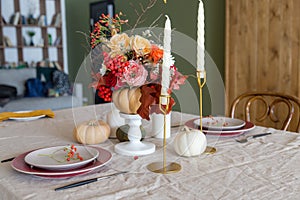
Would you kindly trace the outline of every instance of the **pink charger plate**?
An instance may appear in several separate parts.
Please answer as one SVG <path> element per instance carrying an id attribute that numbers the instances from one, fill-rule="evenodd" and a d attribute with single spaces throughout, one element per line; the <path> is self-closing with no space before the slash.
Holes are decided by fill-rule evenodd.
<path id="1" fill-rule="evenodd" d="M 112 158 L 112 154 L 108 151 L 104 149 L 97 147 L 92 147 L 99 151 L 99 155 L 95 161 L 91 162 L 84 166 L 80 168 L 76 169 L 59 171 L 54 171 L 33 167 L 33 168 L 24 161 L 25 156 L 31 152 L 33 151 L 26 152 L 18 156 L 13 160 L 11 164 L 12 168 L 19 172 L 27 174 L 35 175 L 46 178 L 57 179 L 69 178 L 72 177 L 88 173 L 103 166 L 108 163 L 111 159 Z"/>

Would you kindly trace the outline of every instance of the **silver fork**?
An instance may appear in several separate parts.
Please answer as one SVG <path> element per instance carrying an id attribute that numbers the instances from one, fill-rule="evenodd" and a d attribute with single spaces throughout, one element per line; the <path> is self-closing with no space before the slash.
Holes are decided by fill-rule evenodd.
<path id="1" fill-rule="evenodd" d="M 253 135 L 244 136 L 242 137 L 234 139 L 238 142 L 243 143 L 244 143 L 248 141 L 248 138 L 252 137 L 253 138 L 261 137 L 264 136 L 272 134 L 273 133 L 268 132 L 266 133 L 264 133 Z"/>

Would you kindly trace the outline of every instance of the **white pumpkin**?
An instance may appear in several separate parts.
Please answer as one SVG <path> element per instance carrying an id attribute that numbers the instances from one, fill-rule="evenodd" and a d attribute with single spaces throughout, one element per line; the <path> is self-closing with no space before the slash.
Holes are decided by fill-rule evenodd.
<path id="1" fill-rule="evenodd" d="M 206 136 L 200 131 L 198 130 L 191 130 L 187 127 L 185 126 L 182 131 L 179 132 L 176 136 L 173 143 L 175 152 L 181 156 L 191 157 L 192 156 L 196 156 L 201 154 L 205 151 L 207 144 Z"/>

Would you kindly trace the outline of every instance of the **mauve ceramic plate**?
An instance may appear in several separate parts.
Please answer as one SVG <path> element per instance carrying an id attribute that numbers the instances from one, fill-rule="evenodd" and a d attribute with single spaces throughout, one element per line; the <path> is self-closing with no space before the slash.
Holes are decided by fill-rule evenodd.
<path id="1" fill-rule="evenodd" d="M 234 130 L 239 129 L 245 126 L 246 122 L 242 120 L 233 118 L 225 117 L 219 116 L 221 117 L 216 116 L 212 116 L 210 117 L 206 117 L 202 118 L 202 127 L 208 130 L 216 130 L 220 131 L 225 130 Z M 200 119 L 197 119 L 194 121 L 195 125 L 200 126 Z"/>
<path id="2" fill-rule="evenodd" d="M 47 178 L 51 178 L 55 179 L 60 178 L 67 178 L 79 175 L 90 172 L 103 166 L 110 162 L 112 158 L 112 154 L 108 151 L 104 149 L 97 147 L 91 147 L 97 149 L 99 153 L 99 154 L 96 160 L 87 164 L 84 166 L 80 168 L 76 169 L 59 171 L 48 170 L 35 167 L 31 168 L 31 166 L 27 164 L 24 160 L 27 154 L 28 154 L 33 151 L 31 151 L 24 153 L 18 156 L 13 160 L 11 164 L 12 168 L 19 172 L 27 174 L 35 175 L 40 176 Z"/>
<path id="3" fill-rule="evenodd" d="M 249 122 L 245 122 L 245 125 L 242 127 L 238 129 L 234 130 L 208 130 L 203 128 L 203 132 L 208 135 L 212 135 L 225 137 L 229 137 L 236 136 L 242 134 L 247 131 L 249 131 L 255 128 L 255 126 L 253 123 Z M 186 122 L 185 125 L 190 128 L 199 130 L 201 128 L 197 125 L 195 125 L 194 121 L 200 118 L 195 118 L 197 119 L 192 119 Z"/>
<path id="4" fill-rule="evenodd" d="M 26 163 L 32 166 L 49 170 L 66 170 L 75 169 L 81 167 L 94 160 L 98 157 L 99 153 L 100 152 L 96 149 L 91 147 L 85 146 L 76 146 L 76 150 L 75 154 L 78 153 L 84 159 L 82 160 L 78 159 L 67 161 L 66 160 L 66 156 L 67 152 L 65 151 L 64 150 L 66 146 L 56 146 L 54 147 L 44 148 L 33 151 L 26 155 L 24 159 Z M 74 157 L 76 158 L 76 154 Z"/>

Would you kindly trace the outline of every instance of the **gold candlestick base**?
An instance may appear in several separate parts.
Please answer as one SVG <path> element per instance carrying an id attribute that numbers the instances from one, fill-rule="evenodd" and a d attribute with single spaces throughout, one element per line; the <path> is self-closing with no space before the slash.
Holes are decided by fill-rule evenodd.
<path id="1" fill-rule="evenodd" d="M 181 169 L 181 165 L 177 163 L 173 162 L 165 164 L 167 165 L 165 167 L 163 162 L 155 162 L 150 164 L 147 167 L 148 170 L 155 173 L 167 174 L 179 172 Z"/>
<path id="2" fill-rule="evenodd" d="M 162 112 L 164 115 L 164 128 L 163 147 L 163 162 L 155 162 L 148 165 L 147 168 L 150 171 L 156 173 L 166 174 L 173 173 L 177 172 L 181 170 L 181 165 L 173 162 L 169 163 L 166 162 L 166 133 L 167 129 L 166 124 L 166 114 L 168 113 L 170 100 L 170 95 L 161 95 L 159 101 L 159 107 Z"/>

